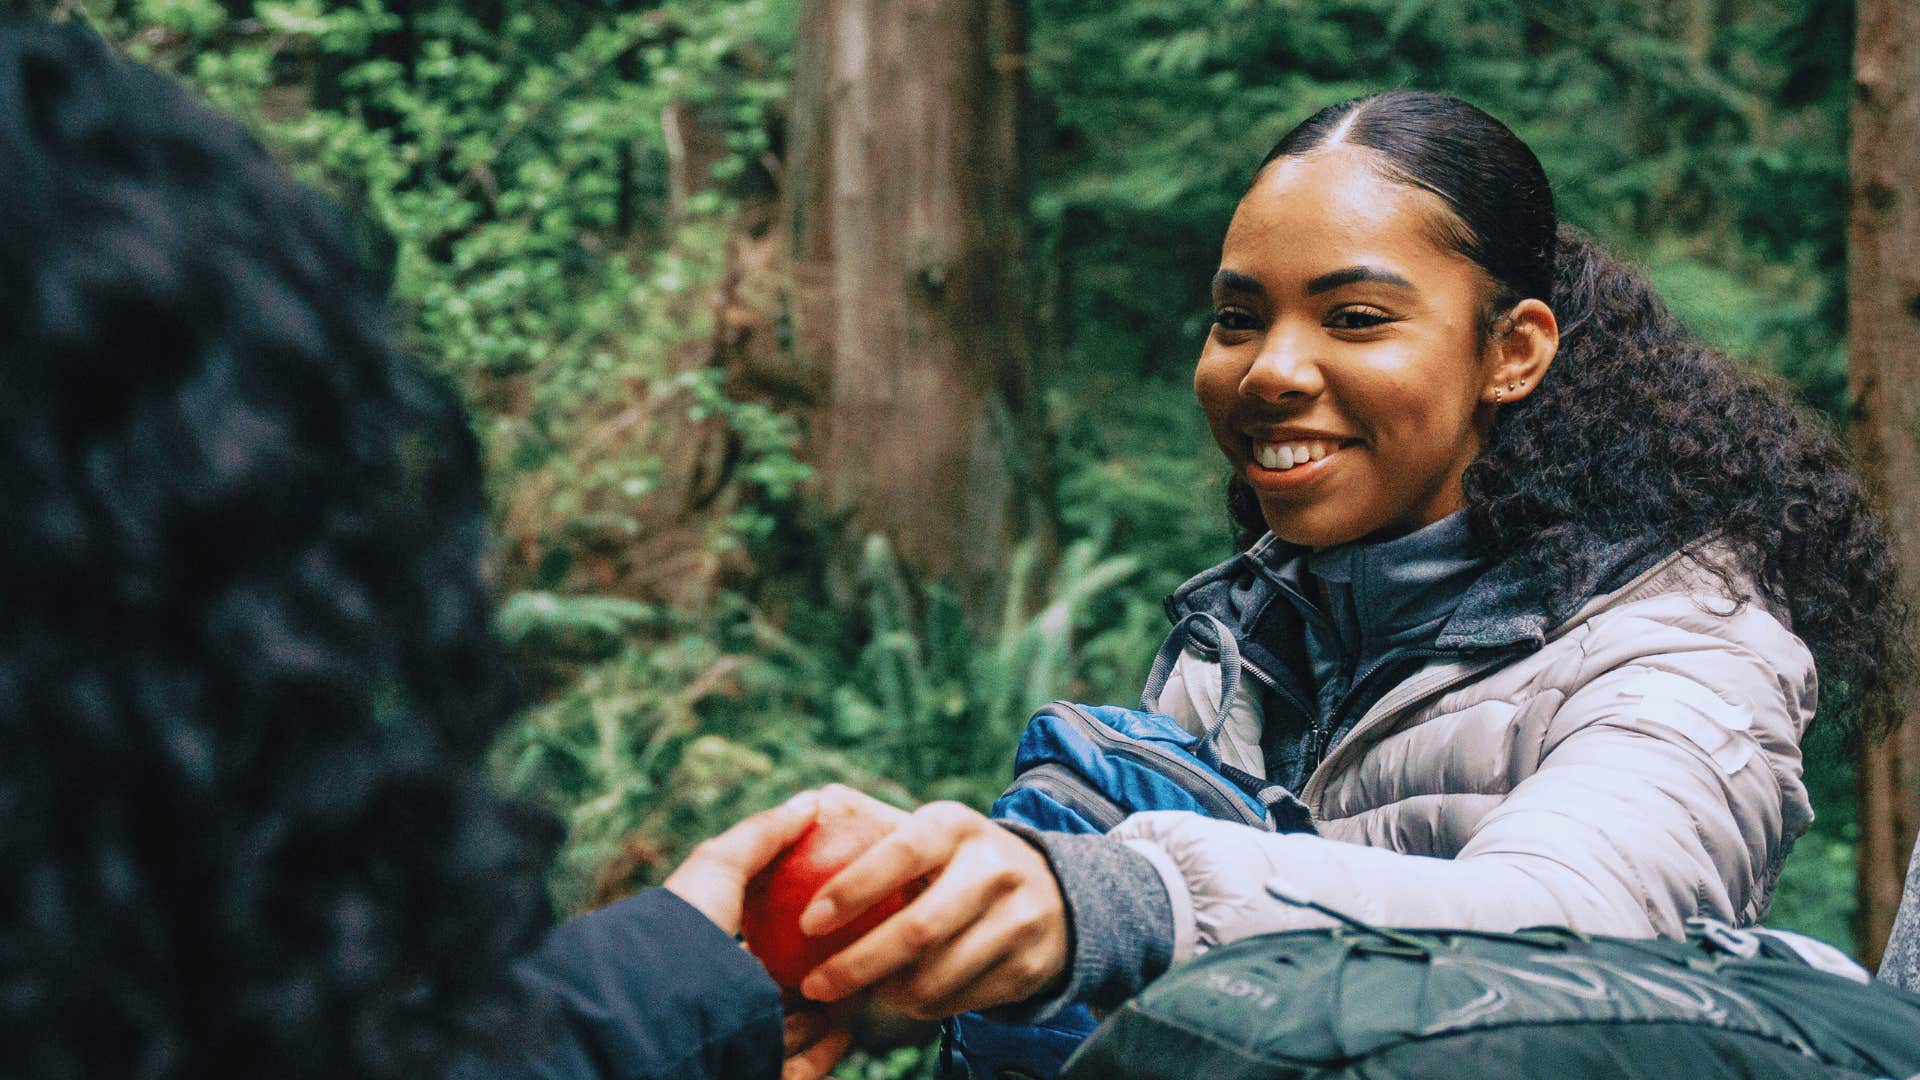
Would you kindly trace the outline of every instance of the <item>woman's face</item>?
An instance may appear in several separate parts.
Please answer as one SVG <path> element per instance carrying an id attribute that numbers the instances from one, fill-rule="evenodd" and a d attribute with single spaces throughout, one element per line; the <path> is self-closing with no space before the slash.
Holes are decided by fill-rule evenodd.
<path id="1" fill-rule="evenodd" d="M 1372 151 L 1342 147 L 1309 157 L 1279 160 L 1265 169 L 1234 213 L 1213 287 L 1215 320 L 1197 366 L 1194 386 L 1215 438 L 1236 472 L 1253 486 L 1269 526 L 1280 539 L 1317 548 L 1359 539 L 1391 539 L 1438 520 L 1463 505 L 1460 476 L 1477 454 L 1492 413 L 1486 402 L 1495 361 L 1482 329 L 1488 278 L 1471 260 L 1440 245 L 1436 226 L 1450 213 L 1435 195 L 1381 178 L 1370 164 Z"/>

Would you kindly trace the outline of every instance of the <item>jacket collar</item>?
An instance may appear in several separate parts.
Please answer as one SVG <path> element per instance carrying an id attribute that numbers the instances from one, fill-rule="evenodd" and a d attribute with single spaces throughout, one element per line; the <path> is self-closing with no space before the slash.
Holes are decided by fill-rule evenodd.
<path id="1" fill-rule="evenodd" d="M 1511 559 L 1492 566 L 1468 586 L 1434 642 L 1436 648 L 1457 652 L 1537 647 L 1588 601 L 1625 584 L 1661 562 L 1672 550 L 1651 537 L 1614 541 L 1591 536 L 1584 542 L 1594 555 L 1569 595 L 1576 599 L 1549 609 L 1546 600 L 1554 586 L 1557 571 L 1551 568 L 1526 574 Z M 1209 611 L 1247 634 L 1264 619 L 1268 607 L 1279 594 L 1275 581 L 1281 568 L 1306 549 L 1282 541 L 1269 533 L 1245 552 L 1191 578 L 1165 600 L 1166 611 L 1174 619 L 1194 611 Z"/>
<path id="2" fill-rule="evenodd" d="M 1288 564 L 1324 584 L 1324 614 L 1339 632 L 1344 652 L 1364 662 L 1368 652 L 1407 643 L 1428 644 L 1449 621 L 1467 590 L 1484 574 L 1488 564 L 1475 545 L 1463 511 L 1454 513 L 1407 535 L 1383 542 L 1344 544 L 1310 553 Z"/>
<path id="3" fill-rule="evenodd" d="M 1592 558 L 1585 560 L 1585 568 L 1572 582 L 1574 587 L 1560 595 L 1572 598 L 1550 608 L 1547 601 L 1557 583 L 1558 571 L 1554 568 L 1540 569 L 1524 574 L 1513 559 L 1492 567 L 1469 589 L 1435 642 L 1437 648 L 1462 651 L 1538 646 L 1589 601 L 1608 594 L 1663 560 L 1672 551 L 1648 537 L 1613 542 L 1589 535 L 1583 543 Z"/>

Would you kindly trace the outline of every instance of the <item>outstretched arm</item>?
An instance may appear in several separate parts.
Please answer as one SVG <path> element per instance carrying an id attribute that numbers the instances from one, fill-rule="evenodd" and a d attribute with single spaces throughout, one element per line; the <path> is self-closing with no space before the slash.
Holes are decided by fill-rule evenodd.
<path id="1" fill-rule="evenodd" d="M 1037 979 L 1013 980 L 959 1003 L 922 994 L 906 1005 L 928 1013 L 960 1003 L 969 1008 L 1024 1002 L 1062 987 L 1092 1002 L 1096 987 L 1139 987 L 1167 962 L 1247 935 L 1328 924 L 1330 917 L 1290 900 L 1307 900 L 1382 925 L 1509 930 L 1532 925 L 1563 925 L 1590 932 L 1640 936 L 1681 934 L 1687 918 L 1703 914 L 1739 924 L 1759 909 L 1788 841 L 1807 824 L 1797 744 L 1805 703 L 1758 654 L 1704 634 L 1690 644 L 1685 663 L 1650 655 L 1603 670 L 1561 703 L 1545 736 L 1538 768 L 1475 824 L 1470 841 L 1450 860 L 1318 836 L 1272 833 L 1177 811 L 1133 815 L 1106 837 L 1034 836 L 1064 902 L 1070 959 L 1057 972 L 1043 963 Z M 915 953 L 914 939 L 945 924 L 903 922 L 881 930 L 824 967 L 834 994 L 907 967 Z M 927 836 L 916 857 L 851 893 L 881 895 L 910 872 L 955 875 L 960 863 L 949 855 L 992 826 L 955 817 Z M 1010 852 L 998 869 L 983 861 L 966 876 L 999 880 L 1008 891 L 1038 875 L 1029 857 Z M 1114 868 L 1145 869 L 1164 889 L 1124 883 Z M 1166 914 L 1135 920 L 1121 908 L 1142 897 Z M 1115 958 L 1137 970 L 1086 973 Z M 1714 673 L 1713 688 L 1693 676 L 1702 669 Z M 875 848 L 875 864 L 893 857 Z"/>
<path id="2" fill-rule="evenodd" d="M 1563 925 L 1587 932 L 1639 936 L 1678 936 L 1689 917 L 1708 916 L 1740 924 L 1759 904 L 1790 838 L 1805 827 L 1795 712 L 1764 663 L 1734 646 L 1702 640 L 1686 666 L 1651 657 L 1600 674 L 1562 703 L 1548 731 L 1540 765 L 1477 823 L 1470 841 L 1450 860 L 1306 835 L 1273 835 L 1180 813 L 1141 814 L 1122 824 L 1112 835 L 1159 848 L 1176 871 L 1164 876 L 1176 910 L 1177 955 L 1249 935 L 1326 924 L 1327 916 L 1279 898 L 1309 899 L 1369 922 L 1393 926 L 1509 930 L 1531 925 Z M 1703 651 L 1720 648 L 1717 690 L 1694 678 Z"/>

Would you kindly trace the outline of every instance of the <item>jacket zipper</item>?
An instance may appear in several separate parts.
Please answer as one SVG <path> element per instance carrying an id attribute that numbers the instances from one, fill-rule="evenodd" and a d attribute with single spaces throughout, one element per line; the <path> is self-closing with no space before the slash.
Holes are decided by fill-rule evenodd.
<path id="1" fill-rule="evenodd" d="M 1304 618 L 1317 623 L 1330 640 L 1339 643 L 1340 637 L 1338 628 L 1315 603 L 1269 568 L 1260 564 L 1257 569 L 1263 578 L 1288 597 Z M 1307 755 L 1309 775 L 1329 749 L 1328 742 L 1338 726 L 1337 719 L 1327 722 L 1320 717 L 1317 704 L 1309 708 L 1306 703 L 1296 698 L 1293 703 L 1307 723 L 1308 733 Z M 1353 700 L 1353 695 L 1350 690 L 1347 700 Z"/>
<path id="2" fill-rule="evenodd" d="M 1304 699 L 1289 688 L 1282 685 L 1276 678 L 1242 653 L 1239 668 L 1295 710 L 1297 714 L 1305 720 L 1309 738 L 1309 746 L 1316 759 L 1324 734 L 1317 724 L 1315 712 Z M 1189 642 L 1205 659 L 1205 647 L 1203 643 L 1196 641 Z M 1216 644 L 1213 660 L 1217 662 L 1220 653 Z"/>
<path id="3" fill-rule="evenodd" d="M 1271 825 L 1264 811 L 1257 818 L 1243 800 L 1226 788 L 1228 781 L 1173 755 L 1159 752 L 1149 745 L 1119 736 L 1082 706 L 1069 702 L 1053 702 L 1044 708 L 1057 712 L 1064 708 L 1095 741 L 1122 755 L 1141 761 L 1163 771 L 1169 767 L 1191 779 L 1194 784 L 1182 786 L 1218 817 L 1230 819 L 1270 832 Z"/>
<path id="4" fill-rule="evenodd" d="M 1308 731 L 1309 750 L 1317 761 L 1324 734 L 1317 722 L 1315 713 L 1301 697 L 1288 688 L 1283 686 L 1272 676 L 1242 655 L 1241 668 L 1268 690 L 1280 698 L 1305 720 Z"/>
<path id="5" fill-rule="evenodd" d="M 1448 655 L 1449 651 L 1430 647 L 1423 647 L 1405 650 L 1395 655 L 1384 656 L 1371 665 L 1353 680 L 1347 694 L 1326 729 L 1329 734 L 1337 729 L 1352 711 L 1354 702 L 1365 700 L 1362 692 L 1381 671 L 1395 664 L 1410 660 L 1423 660 Z"/>

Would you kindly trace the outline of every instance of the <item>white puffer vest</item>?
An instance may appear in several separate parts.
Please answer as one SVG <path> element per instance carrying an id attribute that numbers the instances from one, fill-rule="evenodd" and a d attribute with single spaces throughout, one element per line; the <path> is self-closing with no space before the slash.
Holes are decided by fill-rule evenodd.
<path id="1" fill-rule="evenodd" d="M 1817 699 L 1810 651 L 1761 600 L 1729 601 L 1717 576 L 1677 553 L 1578 611 L 1527 656 L 1484 664 L 1433 662 L 1385 694 L 1328 753 L 1300 794 L 1316 815 L 1321 835 L 1276 835 L 1183 813 L 1144 813 L 1129 818 L 1112 833 L 1153 861 L 1173 901 L 1177 960 L 1225 940 L 1332 921 L 1297 901 L 1312 901 L 1378 925 L 1508 930 L 1543 924 L 1628 936 L 1681 936 L 1687 919 L 1702 915 L 1745 926 L 1764 918 L 1783 860 L 1812 819 L 1798 746 Z M 1217 705 L 1217 670 L 1188 652 L 1161 697 L 1161 708 L 1196 731 Z M 1240 702 L 1220 743 L 1227 761 L 1259 771 L 1259 706 Z"/>

